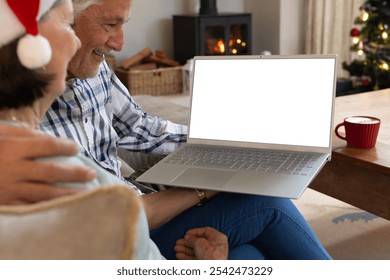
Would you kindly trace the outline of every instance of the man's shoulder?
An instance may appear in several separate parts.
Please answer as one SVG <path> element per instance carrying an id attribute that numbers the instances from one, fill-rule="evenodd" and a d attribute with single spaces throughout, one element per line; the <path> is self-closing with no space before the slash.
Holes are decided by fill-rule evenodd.
<path id="1" fill-rule="evenodd" d="M 99 67 L 98 71 L 95 76 L 84 79 L 77 78 L 73 78 L 69 80 L 68 81 L 67 88 L 74 86 L 86 85 L 91 84 L 101 83 L 102 82 L 111 80 L 115 74 L 110 68 L 106 62 L 105 61 L 99 65 Z"/>
<path id="2" fill-rule="evenodd" d="M 105 61 L 100 64 L 98 72 L 94 77 L 83 79 L 74 78 L 74 79 L 68 81 L 67 86 L 61 98 L 65 100 L 73 100 L 75 96 L 80 97 L 80 102 L 85 99 L 86 96 L 92 96 L 98 97 L 101 102 L 104 97 L 104 103 L 114 95 L 124 96 L 128 97 L 129 95 L 127 88 L 124 86 L 116 76 L 107 63 Z"/>
<path id="3" fill-rule="evenodd" d="M 108 79 L 112 79 L 113 76 L 115 76 L 115 74 L 113 70 L 110 67 L 106 61 L 103 61 L 99 66 L 99 71 L 97 76 L 93 78 L 98 78 L 100 76 L 106 77 Z"/>

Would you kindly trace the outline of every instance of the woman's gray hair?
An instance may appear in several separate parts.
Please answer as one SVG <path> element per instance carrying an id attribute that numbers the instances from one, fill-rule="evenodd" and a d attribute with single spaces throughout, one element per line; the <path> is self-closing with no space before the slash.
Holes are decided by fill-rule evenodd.
<path id="1" fill-rule="evenodd" d="M 78 15 L 90 6 L 93 5 L 101 4 L 102 0 L 72 0 L 73 4 L 74 11 L 74 15 L 76 16 Z"/>
<path id="2" fill-rule="evenodd" d="M 39 21 L 44 20 L 48 18 L 48 13 L 49 15 L 50 10 L 59 5 L 63 3 L 65 1 L 63 0 L 56 0 L 53 4 L 50 9 L 43 14 L 42 15 L 39 19 Z"/>

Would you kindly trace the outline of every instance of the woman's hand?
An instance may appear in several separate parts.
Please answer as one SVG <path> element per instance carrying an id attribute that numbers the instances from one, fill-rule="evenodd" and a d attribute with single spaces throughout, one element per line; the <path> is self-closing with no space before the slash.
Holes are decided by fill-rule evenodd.
<path id="1" fill-rule="evenodd" d="M 77 166 L 72 166 L 51 162 L 38 162 L 33 160 L 34 158 L 56 156 L 68 156 L 75 155 L 78 151 L 78 147 L 74 142 L 53 137 L 25 127 L 16 127 L 0 125 L 0 204 L 25 204 L 37 202 L 75 193 L 77 190 L 56 187 L 50 184 L 57 182 L 70 182 L 75 181 L 82 182 L 91 180 L 96 177 L 96 172 L 89 168 Z"/>

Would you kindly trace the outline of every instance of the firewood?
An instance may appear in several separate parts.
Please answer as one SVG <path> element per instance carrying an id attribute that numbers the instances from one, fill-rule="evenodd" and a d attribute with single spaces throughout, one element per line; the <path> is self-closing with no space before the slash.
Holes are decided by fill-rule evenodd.
<path id="1" fill-rule="evenodd" d="M 155 56 L 158 58 L 162 59 L 166 58 L 166 54 L 161 50 L 156 50 L 155 52 Z"/>
<path id="2" fill-rule="evenodd" d="M 152 51 L 148 48 L 146 48 L 129 58 L 121 62 L 121 66 L 125 69 L 129 69 L 130 67 L 140 63 L 144 58 L 152 54 Z"/>
<path id="3" fill-rule="evenodd" d="M 152 62 L 165 66 L 180 66 L 180 63 L 177 61 L 167 58 L 158 58 L 158 57 L 154 55 L 150 55 L 146 57 L 143 60 L 147 62 Z"/>

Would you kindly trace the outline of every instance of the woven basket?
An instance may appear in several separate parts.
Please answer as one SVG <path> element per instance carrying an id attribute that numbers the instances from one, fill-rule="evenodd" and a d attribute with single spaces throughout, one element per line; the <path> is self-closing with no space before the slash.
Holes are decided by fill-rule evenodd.
<path id="1" fill-rule="evenodd" d="M 122 82 L 129 90 L 132 95 L 162 95 L 182 93 L 183 91 L 183 68 L 181 66 L 177 67 L 161 68 L 151 70 L 135 70 L 129 71 L 122 68 L 117 68 L 116 73 L 119 78 Z"/>

